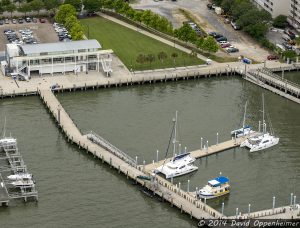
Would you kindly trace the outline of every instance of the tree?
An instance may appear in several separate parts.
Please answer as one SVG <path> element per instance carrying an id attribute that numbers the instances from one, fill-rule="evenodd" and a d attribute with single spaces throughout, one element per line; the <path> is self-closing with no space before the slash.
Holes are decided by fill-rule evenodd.
<path id="1" fill-rule="evenodd" d="M 230 10 L 234 0 L 223 0 L 221 4 L 221 8 L 223 9 L 225 13 L 228 13 Z"/>
<path id="2" fill-rule="evenodd" d="M 179 55 L 175 52 L 171 54 L 171 57 L 173 58 L 173 62 L 175 66 L 176 60 L 176 59 L 178 56 Z"/>
<path id="3" fill-rule="evenodd" d="M 8 5 L 5 7 L 5 8 L 7 12 L 10 12 L 11 16 L 12 19 L 12 13 L 17 9 L 15 5 L 12 3 Z"/>
<path id="4" fill-rule="evenodd" d="M 152 13 L 153 15 L 152 11 L 148 10 L 146 10 L 142 13 L 141 17 L 141 21 L 148 27 L 150 24 L 152 17 Z"/>
<path id="5" fill-rule="evenodd" d="M 276 17 L 273 22 L 273 26 L 276 27 L 281 28 L 285 28 L 287 24 L 287 16 L 284 15 L 280 15 Z"/>
<path id="6" fill-rule="evenodd" d="M 195 44 L 196 44 L 197 48 L 202 49 L 203 49 L 204 39 L 205 38 L 201 37 L 199 38 L 198 38 Z"/>
<path id="7" fill-rule="evenodd" d="M 53 14 L 55 14 L 55 10 L 60 4 L 60 0 L 44 0 L 44 6 L 46 10 L 50 12 L 51 15 L 51 10 Z"/>
<path id="8" fill-rule="evenodd" d="M 99 0 L 83 0 L 84 9 L 88 12 L 89 12 L 89 13 L 98 11 L 101 7 L 101 3 L 103 3 Z"/>
<path id="9" fill-rule="evenodd" d="M 289 50 L 287 50 L 282 53 L 285 58 L 289 58 L 290 60 L 296 57 L 297 57 L 297 53 L 295 51 Z"/>
<path id="10" fill-rule="evenodd" d="M 121 10 L 124 6 L 125 2 L 122 0 L 117 0 L 112 2 L 115 2 L 113 3 L 113 7 L 117 13 L 120 13 Z"/>
<path id="11" fill-rule="evenodd" d="M 56 14 L 55 19 L 58 23 L 65 24 L 66 19 L 71 16 L 72 16 L 72 15 L 76 17 L 76 11 L 75 7 L 69 4 L 65 4 L 61 5 L 58 9 L 58 12 Z"/>
<path id="12" fill-rule="evenodd" d="M 213 37 L 209 36 L 203 41 L 203 50 L 208 51 L 209 53 L 213 52 L 213 53 L 217 52 L 219 47 L 217 43 Z"/>
<path id="13" fill-rule="evenodd" d="M 26 14 L 31 11 L 32 11 L 32 9 L 31 4 L 26 2 L 27 3 L 22 4 L 18 9 L 19 12 L 24 13 L 25 18 L 26 16 Z"/>
<path id="14" fill-rule="evenodd" d="M 84 35 L 82 26 L 78 23 L 80 22 L 78 22 L 74 24 L 71 29 L 70 32 L 72 39 L 73 40 L 81 40 L 83 39 L 83 35 Z"/>
<path id="15" fill-rule="evenodd" d="M 162 51 L 158 53 L 158 58 L 161 62 L 162 64 L 164 60 L 165 59 L 167 58 L 167 54 L 164 52 Z"/>
<path id="16" fill-rule="evenodd" d="M 140 11 L 135 11 L 134 15 L 133 20 L 141 23 L 142 19 L 142 12 Z"/>
<path id="17" fill-rule="evenodd" d="M 268 26 L 266 24 L 262 23 L 257 23 L 259 24 L 250 25 L 245 27 L 244 30 L 246 32 L 250 35 L 256 39 L 260 39 L 260 38 L 264 37 L 268 30 Z"/>
<path id="18" fill-rule="evenodd" d="M 139 54 L 136 60 L 136 62 L 140 63 L 138 64 L 143 64 L 144 63 L 146 59 L 145 55 L 141 54 Z"/>
<path id="19" fill-rule="evenodd" d="M 151 63 L 155 61 L 155 56 L 152 54 L 148 54 L 146 58 L 147 60 L 148 62 L 149 60 L 150 65 L 150 69 L 151 67 Z"/>
<path id="20" fill-rule="evenodd" d="M 67 30 L 71 30 L 72 27 L 77 23 L 78 23 L 78 22 L 77 18 L 73 15 L 72 15 L 68 17 L 65 22 L 65 26 Z"/>
<path id="21" fill-rule="evenodd" d="M 33 11 L 37 11 L 38 12 L 38 16 L 40 11 L 44 6 L 44 4 L 42 0 L 33 0 L 33 1 L 29 3 L 31 7 L 31 8 Z"/>
<path id="22" fill-rule="evenodd" d="M 65 0 L 64 3 L 65 4 L 69 4 L 73 6 L 74 6 L 74 8 L 78 11 L 82 10 L 81 9 L 82 3 L 81 5 L 81 0 Z"/>
<path id="23" fill-rule="evenodd" d="M 189 42 L 195 43 L 197 39 L 197 35 L 196 33 L 188 24 L 184 23 L 180 28 L 175 30 L 174 32 L 175 36 L 182 40 L 186 42 L 191 41 Z"/>

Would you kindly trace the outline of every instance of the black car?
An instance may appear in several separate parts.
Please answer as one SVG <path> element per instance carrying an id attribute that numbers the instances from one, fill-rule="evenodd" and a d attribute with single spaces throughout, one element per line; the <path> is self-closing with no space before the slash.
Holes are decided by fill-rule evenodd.
<path id="1" fill-rule="evenodd" d="M 33 20 L 29 17 L 28 17 L 24 19 L 26 20 L 25 21 L 28 23 L 29 23 Z"/>
<path id="2" fill-rule="evenodd" d="M 227 38 L 223 36 L 222 36 L 218 38 L 216 38 L 217 43 L 218 42 L 223 41 L 227 41 Z"/>
<path id="3" fill-rule="evenodd" d="M 234 48 L 229 48 L 226 50 L 228 53 L 232 53 L 239 52 L 239 49 L 237 48 L 232 47 Z"/>
<path id="4" fill-rule="evenodd" d="M 0 20 L 0 25 L 3 25 L 4 23 L 4 21 L 2 20 Z"/>

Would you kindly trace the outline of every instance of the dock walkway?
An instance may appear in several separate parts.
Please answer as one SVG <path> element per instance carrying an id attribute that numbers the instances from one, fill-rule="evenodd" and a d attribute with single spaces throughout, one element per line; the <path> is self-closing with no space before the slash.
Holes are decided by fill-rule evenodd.
<path id="1" fill-rule="evenodd" d="M 136 166 L 133 164 L 127 162 L 114 154 L 88 139 L 88 136 L 82 134 L 68 114 L 61 105 L 51 90 L 38 90 L 39 93 L 42 100 L 53 116 L 59 127 L 65 135 L 68 141 L 77 144 L 79 148 L 83 149 L 92 154 L 96 158 L 100 158 L 104 164 L 104 162 L 118 170 L 118 172 L 123 174 L 139 183 L 143 186 L 151 190 L 155 195 L 159 195 L 164 200 L 170 202 L 172 206 L 176 206 L 183 212 L 187 213 L 192 217 L 197 219 L 210 218 L 220 218 L 224 216 L 213 208 L 196 199 L 193 195 L 182 190 L 168 181 L 160 177 L 157 178 L 151 182 L 139 179 L 138 176 L 147 176 L 151 177 L 148 172 L 143 172 L 143 166 Z"/>
<path id="2" fill-rule="evenodd" d="M 256 70 L 250 71 L 245 75 L 243 77 L 244 79 L 270 91 L 297 103 L 300 104 L 300 85 L 297 84 L 293 82 L 287 80 L 275 74 L 270 70 L 267 68 L 261 68 L 263 69 L 258 69 Z"/>
<path id="3" fill-rule="evenodd" d="M 242 138 L 233 139 L 214 145 L 210 146 L 210 147 L 193 151 L 190 152 L 191 156 L 197 159 L 198 158 L 204 157 L 217 153 L 234 148 L 240 146 L 240 144 L 248 137 L 240 137 Z M 148 173 L 149 172 L 160 166 L 165 162 L 168 162 L 172 159 L 170 158 L 165 159 L 167 160 L 162 160 L 157 162 L 145 165 L 145 169 Z"/>

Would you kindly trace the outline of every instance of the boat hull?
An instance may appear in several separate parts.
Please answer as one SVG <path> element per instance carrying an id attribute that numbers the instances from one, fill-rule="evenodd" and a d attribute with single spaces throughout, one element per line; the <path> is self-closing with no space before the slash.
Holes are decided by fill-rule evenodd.
<path id="1" fill-rule="evenodd" d="M 273 138 L 275 139 L 271 141 L 273 142 L 267 144 L 261 145 L 263 146 L 250 147 L 250 152 L 256 152 L 262 150 L 267 149 L 278 144 L 279 142 L 279 138 Z"/>
<path id="2" fill-rule="evenodd" d="M 204 195 L 200 193 L 198 196 L 199 198 L 204 199 L 211 199 L 220 197 L 226 195 L 230 193 L 230 191 L 227 191 L 213 195 Z"/>
<path id="3" fill-rule="evenodd" d="M 161 173 L 165 174 L 166 178 L 168 179 L 181 176 L 194 172 L 198 170 L 198 167 L 194 166 L 191 166 L 190 168 L 184 171 L 179 173 L 167 174 L 163 173 L 163 172 Z"/>

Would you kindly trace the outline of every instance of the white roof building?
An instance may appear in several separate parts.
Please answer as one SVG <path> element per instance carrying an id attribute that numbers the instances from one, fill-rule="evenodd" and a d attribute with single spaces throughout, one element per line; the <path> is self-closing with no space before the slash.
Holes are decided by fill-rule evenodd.
<path id="1" fill-rule="evenodd" d="M 32 76 L 36 75 L 40 76 L 44 74 L 50 74 L 72 72 L 76 74 L 80 72 L 98 71 L 99 72 L 101 67 L 108 77 L 112 71 L 111 66 L 111 56 L 112 50 L 101 50 L 101 46 L 97 40 L 79 40 L 81 41 L 61 42 L 52 43 L 30 44 L 21 45 L 11 44 L 6 44 L 6 58 L 10 71 L 19 76 L 27 80 Z"/>

